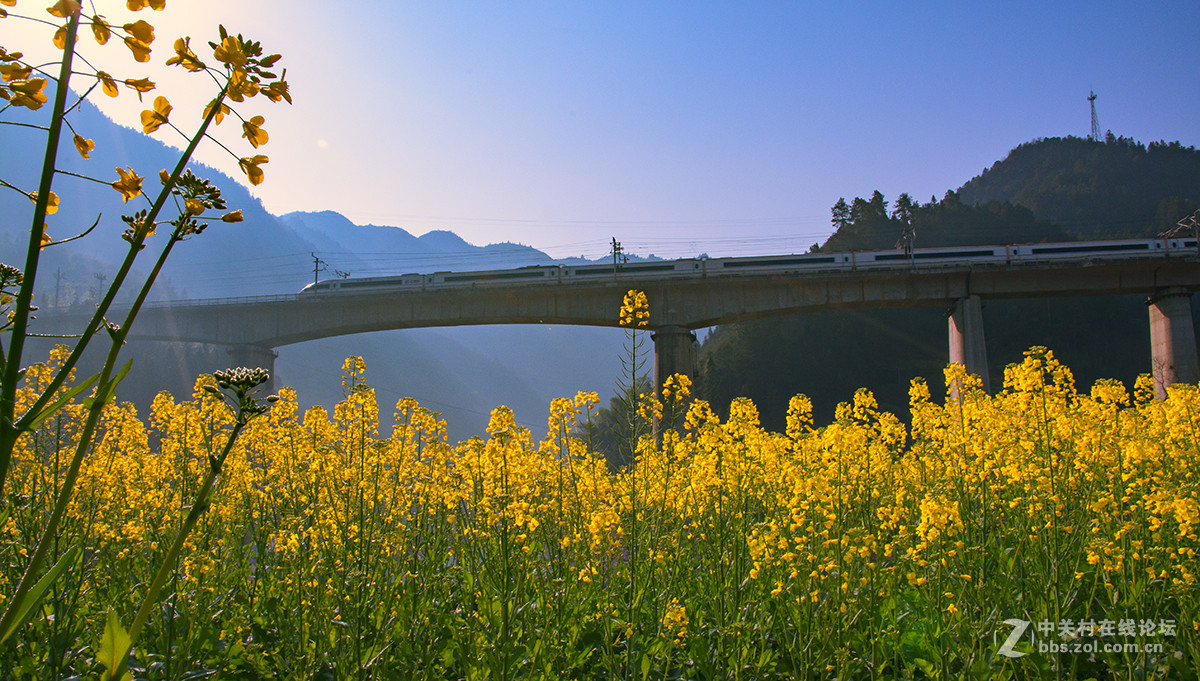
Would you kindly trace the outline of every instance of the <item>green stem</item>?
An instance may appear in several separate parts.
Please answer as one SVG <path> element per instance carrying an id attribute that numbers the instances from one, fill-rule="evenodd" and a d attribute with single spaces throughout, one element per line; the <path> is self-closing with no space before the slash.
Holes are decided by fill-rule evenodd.
<path id="1" fill-rule="evenodd" d="M 82 462 L 95 434 L 96 427 L 106 403 L 98 397 L 107 392 L 118 347 L 116 343 L 97 384 L 96 397 L 89 408 L 87 417 L 67 472 L 63 479 L 54 508 L 36 548 L 16 589 L 0 621 L 0 631 L 7 630 L 16 616 L 25 597 L 36 582 L 42 564 L 45 560 L 69 504 Z"/>
<path id="2" fill-rule="evenodd" d="M 107 391 L 119 354 L 131 325 L 175 243 L 182 239 L 177 231 L 168 241 L 142 287 L 122 326 L 112 333 L 112 344 L 97 382 L 96 397 L 90 407 L 71 462 L 61 488 L 53 511 L 19 584 L 0 620 L 0 631 L 5 630 L 16 616 L 23 598 L 35 584 L 50 547 L 73 496 L 74 489 L 83 460 L 95 434 L 96 427 L 106 403 L 98 398 Z M 0 476 L 4 473 L 22 423 L 39 412 L 38 403 L 46 403 L 65 379 L 71 362 L 83 353 L 80 346 L 87 344 L 84 337 L 35 404 L 15 427 L 7 428 L 0 422 L 0 455 Z M 166 202 L 177 179 L 182 173 L 191 155 L 213 118 L 218 105 L 206 118 L 189 146 L 181 157 L 168 183 L 164 186 L 146 219 L 152 222 Z M 119 274 L 122 281 L 132 262 L 132 257 L 140 248 L 140 239 L 135 239 L 130 255 Z M 99 310 L 89 325 L 90 336 L 103 318 Z M 115 280 L 104 302 L 109 304 L 116 294 L 119 280 Z M 6 438 L 11 430 L 12 436 L 11 443 Z"/>
<path id="3" fill-rule="evenodd" d="M 42 244 L 52 182 L 55 173 L 57 152 L 61 133 L 65 104 L 69 91 L 68 86 L 74 54 L 74 46 L 79 20 L 79 12 L 69 19 L 51 119 L 28 244 L 22 282 L 13 310 L 12 335 L 0 385 L 0 493 L 3 489 L 14 448 L 21 431 L 14 423 L 17 385 L 21 378 L 21 358 L 29 320 L 30 308 Z"/>
<path id="4" fill-rule="evenodd" d="M 173 572 L 182 552 L 186 538 L 198 523 L 200 518 L 210 505 L 214 489 L 225 460 L 232 449 L 241 431 L 247 423 L 240 412 L 234 426 L 228 437 L 220 454 L 217 458 L 210 461 L 209 469 L 185 520 L 177 533 L 173 544 L 161 563 L 153 580 L 128 631 L 130 646 L 135 642 L 151 611 L 158 601 L 158 595 Z M 106 678 L 119 680 L 125 672 L 129 648 L 117 656 L 120 662 L 115 670 L 111 670 Z"/>

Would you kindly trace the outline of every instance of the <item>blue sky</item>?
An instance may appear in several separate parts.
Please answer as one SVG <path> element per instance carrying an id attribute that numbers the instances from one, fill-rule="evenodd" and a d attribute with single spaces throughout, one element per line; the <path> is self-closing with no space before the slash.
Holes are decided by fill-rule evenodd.
<path id="1" fill-rule="evenodd" d="M 890 200 L 904 190 L 924 201 L 962 184 L 1021 143 L 1040 137 L 1089 134 L 1088 90 L 1096 90 L 1101 128 L 1147 142 L 1162 139 L 1200 145 L 1200 44 L 1195 39 L 1200 13 L 1197 2 L 568 2 L 362 1 L 332 4 L 305 0 L 171 0 L 166 13 L 147 18 L 160 27 L 155 60 L 161 64 L 181 30 L 203 45 L 220 21 L 284 55 L 296 105 L 264 109 L 271 138 L 266 183 L 254 190 L 271 212 L 336 209 L 358 223 L 392 224 L 416 233 L 449 228 L 475 244 L 509 240 L 533 245 L 558 256 L 603 254 L 614 236 L 634 252 L 664 256 L 727 255 L 798 251 L 829 235 L 829 208 L 836 200 L 881 190 Z M 129 97 L 104 103 L 114 118 L 131 125 L 141 107 Z M 199 158 L 239 176 L 230 158 L 212 147 Z M 188 94 L 171 95 L 177 74 L 159 81 L 171 100 L 186 105 Z"/>

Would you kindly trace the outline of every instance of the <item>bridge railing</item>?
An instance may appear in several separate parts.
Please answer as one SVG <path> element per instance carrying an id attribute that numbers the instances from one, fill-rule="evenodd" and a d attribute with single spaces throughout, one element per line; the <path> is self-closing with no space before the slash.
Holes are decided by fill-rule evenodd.
<path id="1" fill-rule="evenodd" d="M 295 300 L 299 299 L 299 294 L 277 294 L 271 295 L 163 300 L 149 301 L 143 304 L 143 309 L 154 309 L 192 307 L 226 304 L 240 304 L 282 302 Z M 53 304 L 40 306 L 44 312 L 64 313 L 68 314 L 80 312 L 90 315 L 95 308 L 76 303 L 72 305 L 53 306 Z M 118 300 L 113 303 L 112 310 L 127 311 L 130 306 L 131 302 Z"/>
<path id="2" fill-rule="evenodd" d="M 233 297 L 168 300 L 147 302 L 143 308 L 158 308 L 187 307 L 232 304 L 266 303 L 290 301 L 298 299 L 299 294 L 278 294 L 274 295 L 268 295 Z"/>

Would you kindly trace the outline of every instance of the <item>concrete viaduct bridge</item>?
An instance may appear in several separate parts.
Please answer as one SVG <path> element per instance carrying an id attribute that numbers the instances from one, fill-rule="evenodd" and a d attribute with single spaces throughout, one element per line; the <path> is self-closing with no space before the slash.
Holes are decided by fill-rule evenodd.
<path id="1" fill-rule="evenodd" d="M 1200 286 L 1200 257 L 1194 252 L 1165 259 L 1160 255 L 1051 262 L 971 263 L 955 265 L 902 262 L 882 268 L 839 271 L 792 272 L 757 271 L 715 276 L 689 273 L 637 274 L 530 283 L 498 281 L 467 287 L 416 287 L 399 285 L 365 290 L 351 288 L 266 297 L 185 301 L 147 306 L 139 316 L 130 339 L 216 344 L 226 347 L 234 365 L 274 368 L 275 347 L 338 335 L 394 329 L 485 324 L 556 324 L 618 326 L 618 311 L 626 290 L 645 290 L 649 300 L 657 385 L 672 373 L 693 374 L 693 330 L 720 324 L 823 309 L 937 306 L 947 309 L 949 356 L 989 384 L 981 302 L 988 299 L 1135 294 L 1147 296 L 1154 372 L 1160 395 L 1170 383 L 1200 381 L 1190 297 Z M 41 323 L 62 329 L 79 328 L 82 315 L 43 315 Z"/>

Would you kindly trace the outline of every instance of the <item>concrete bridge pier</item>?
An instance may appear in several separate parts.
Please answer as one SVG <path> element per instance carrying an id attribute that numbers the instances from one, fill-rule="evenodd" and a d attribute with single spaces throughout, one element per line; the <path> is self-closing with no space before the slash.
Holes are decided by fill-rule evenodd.
<path id="1" fill-rule="evenodd" d="M 695 335 L 690 329 L 680 326 L 666 326 L 655 330 L 651 337 L 654 343 L 654 360 L 655 390 L 659 391 L 667 378 L 676 373 L 694 378 L 694 358 L 693 345 L 697 340 Z"/>
<path id="2" fill-rule="evenodd" d="M 1178 383 L 1196 384 L 1200 379 L 1200 362 L 1198 362 L 1194 323 L 1191 308 L 1191 294 L 1185 288 L 1167 288 L 1158 291 L 1147 300 L 1151 333 L 1152 367 L 1156 393 L 1159 398 L 1165 398 L 1167 386 Z"/>
<path id="3" fill-rule="evenodd" d="M 977 295 L 970 295 L 955 302 L 948 312 L 949 344 L 949 362 L 964 364 L 968 373 L 978 375 L 982 382 L 984 392 L 990 392 L 990 384 L 983 324 L 981 298 Z"/>
<path id="4" fill-rule="evenodd" d="M 271 348 L 266 346 L 251 344 L 236 344 L 227 347 L 231 367 L 263 368 L 268 370 L 270 377 L 264 389 L 267 394 L 274 393 L 276 384 L 273 363 L 278 354 Z"/>

